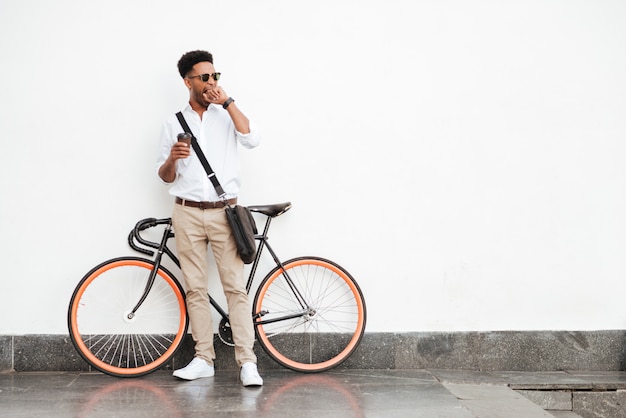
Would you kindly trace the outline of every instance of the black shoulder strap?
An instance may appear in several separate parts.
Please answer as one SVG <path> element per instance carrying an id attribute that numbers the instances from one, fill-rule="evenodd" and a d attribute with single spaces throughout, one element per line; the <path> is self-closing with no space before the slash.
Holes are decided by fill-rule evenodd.
<path id="1" fill-rule="evenodd" d="M 176 115 L 184 131 L 192 136 L 191 144 L 206 172 L 209 179 L 213 185 L 218 195 L 222 199 L 224 199 L 226 194 L 223 189 L 211 167 L 202 150 L 198 143 L 196 138 L 190 129 L 187 123 L 182 114 L 182 112 L 178 112 Z"/>

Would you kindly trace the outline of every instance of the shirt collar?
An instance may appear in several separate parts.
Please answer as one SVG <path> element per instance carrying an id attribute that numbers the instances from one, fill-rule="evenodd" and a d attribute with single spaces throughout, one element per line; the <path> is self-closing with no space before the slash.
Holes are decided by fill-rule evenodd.
<path id="1" fill-rule="evenodd" d="M 221 105 L 212 103 L 208 105 L 207 111 L 212 110 L 218 109 Z M 195 113 L 195 111 L 194 111 L 189 103 L 187 103 L 186 107 L 182 110 L 185 112 L 189 111 Z"/>

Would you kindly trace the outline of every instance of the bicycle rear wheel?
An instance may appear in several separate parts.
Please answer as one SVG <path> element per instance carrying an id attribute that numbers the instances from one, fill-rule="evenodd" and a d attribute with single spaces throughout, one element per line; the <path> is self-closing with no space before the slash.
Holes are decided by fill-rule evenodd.
<path id="1" fill-rule="evenodd" d="M 157 369 L 173 356 L 185 336 L 188 326 L 184 292 L 180 284 L 169 271 L 162 267 L 158 269 L 154 283 L 147 297 L 131 319 L 127 317 L 143 295 L 150 273 L 154 267 L 154 261 L 133 257 L 123 257 L 106 261 L 93 269 L 80 281 L 72 296 L 68 310 L 68 326 L 71 339 L 78 352 L 90 365 L 107 374 L 123 377 L 141 376 Z"/>
<path id="2" fill-rule="evenodd" d="M 366 317 L 366 307 L 362 293 L 357 283 L 346 270 L 332 261 L 316 257 L 299 257 L 283 263 L 285 272 L 278 266 L 266 276 L 261 283 L 254 300 L 254 313 L 261 316 L 255 318 L 255 327 L 258 341 L 264 349 L 275 361 L 288 368 L 303 372 L 319 372 L 335 367 L 347 359 L 353 352 L 361 341 L 365 329 Z"/>

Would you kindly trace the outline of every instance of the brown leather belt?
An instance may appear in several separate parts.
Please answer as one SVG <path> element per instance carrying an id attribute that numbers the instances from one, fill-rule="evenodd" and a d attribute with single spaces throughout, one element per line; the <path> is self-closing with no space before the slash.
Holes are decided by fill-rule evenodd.
<path id="1" fill-rule="evenodd" d="M 221 208 L 225 207 L 225 203 L 223 201 L 209 202 L 211 201 L 203 202 L 199 202 L 187 200 L 183 199 L 179 197 L 176 197 L 175 203 L 178 204 L 189 207 L 199 208 L 203 210 L 206 209 L 210 209 Z M 233 205 L 237 203 L 237 198 L 227 199 L 228 204 Z"/>

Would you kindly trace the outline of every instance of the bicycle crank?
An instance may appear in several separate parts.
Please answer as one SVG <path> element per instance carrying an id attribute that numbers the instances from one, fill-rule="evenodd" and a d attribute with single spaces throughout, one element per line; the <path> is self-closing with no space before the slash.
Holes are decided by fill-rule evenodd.
<path id="1" fill-rule="evenodd" d="M 218 331 L 218 335 L 221 341 L 225 344 L 229 346 L 234 346 L 234 341 L 232 335 L 232 330 L 230 325 L 226 319 L 222 318 L 219 324 Z"/>

